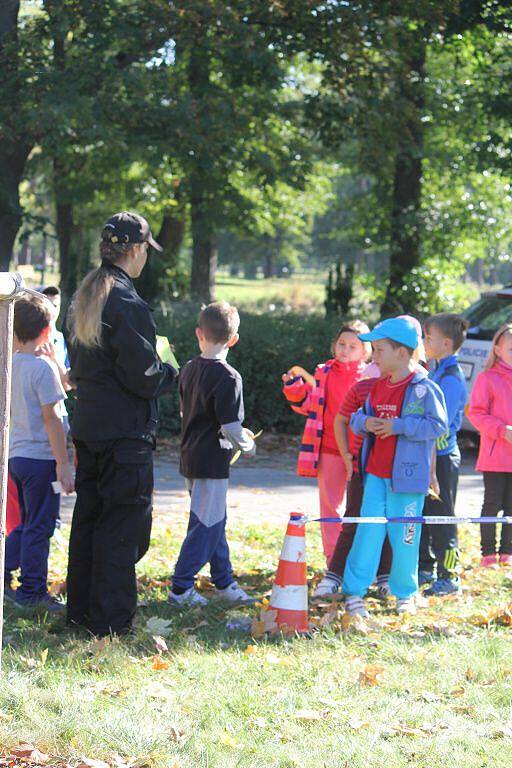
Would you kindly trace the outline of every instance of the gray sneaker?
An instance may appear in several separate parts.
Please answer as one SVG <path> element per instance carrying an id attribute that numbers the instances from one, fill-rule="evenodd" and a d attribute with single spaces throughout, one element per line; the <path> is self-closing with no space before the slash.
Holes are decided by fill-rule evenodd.
<path id="1" fill-rule="evenodd" d="M 49 594 L 47 594 L 37 598 L 31 599 L 27 601 L 23 602 L 16 600 L 16 607 L 21 610 L 27 610 L 42 611 L 54 613 L 63 613 L 66 609 L 66 604 L 56 597 Z"/>
<path id="2" fill-rule="evenodd" d="M 209 601 L 198 592 L 195 587 L 191 587 L 182 594 L 176 594 L 170 590 L 167 602 L 171 605 L 178 607 L 207 606 Z"/>

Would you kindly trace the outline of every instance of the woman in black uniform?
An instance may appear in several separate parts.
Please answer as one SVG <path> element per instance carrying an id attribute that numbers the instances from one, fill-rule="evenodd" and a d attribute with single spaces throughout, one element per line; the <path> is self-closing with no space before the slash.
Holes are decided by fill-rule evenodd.
<path id="1" fill-rule="evenodd" d="M 68 315 L 67 332 L 72 378 L 76 385 L 77 400 L 71 428 L 77 459 L 76 489 L 77 497 L 71 528 L 67 583 L 67 622 L 85 626 L 96 635 L 123 634 L 130 630 L 137 603 L 135 564 L 148 550 L 152 520 L 153 452 L 158 421 L 157 398 L 172 389 L 177 373 L 170 365 L 162 363 L 156 352 L 155 326 L 149 306 L 137 295 L 132 279 L 139 276 L 147 260 L 149 246 L 162 250 L 154 240 L 146 220 L 134 213 L 122 212 L 111 217 L 102 229 L 100 247 L 101 265 L 86 276 L 76 292 Z"/>

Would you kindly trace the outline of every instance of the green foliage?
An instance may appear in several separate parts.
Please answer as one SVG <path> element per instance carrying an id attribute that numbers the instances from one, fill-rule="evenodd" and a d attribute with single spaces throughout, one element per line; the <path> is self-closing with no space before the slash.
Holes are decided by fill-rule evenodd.
<path id="1" fill-rule="evenodd" d="M 291 314 L 273 316 L 248 314 L 241 312 L 240 342 L 230 351 L 228 360 L 241 374 L 244 380 L 244 396 L 247 424 L 255 429 L 274 430 L 297 433 L 303 428 L 304 419 L 292 412 L 281 393 L 281 376 L 292 364 L 300 364 L 313 374 L 316 365 L 331 357 L 330 345 L 341 322 L 341 317 L 332 316 L 327 320 L 319 316 L 306 316 Z M 157 319 L 158 333 L 167 335 L 175 346 L 177 359 L 181 365 L 198 353 L 194 331 L 199 307 L 192 305 L 174 305 L 166 317 L 159 313 Z M 180 419 L 177 392 L 160 400 L 160 409 L 163 431 L 177 433 L 180 428 Z"/>

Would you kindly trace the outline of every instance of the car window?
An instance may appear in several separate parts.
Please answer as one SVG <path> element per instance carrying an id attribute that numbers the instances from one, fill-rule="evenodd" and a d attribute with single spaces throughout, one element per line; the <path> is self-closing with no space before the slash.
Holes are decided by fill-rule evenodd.
<path id="1" fill-rule="evenodd" d="M 498 329 L 501 325 L 507 322 L 512 322 L 512 296 L 504 297 L 487 297 L 480 300 L 465 312 L 465 317 L 469 322 L 468 337 L 478 339 L 491 340 Z"/>

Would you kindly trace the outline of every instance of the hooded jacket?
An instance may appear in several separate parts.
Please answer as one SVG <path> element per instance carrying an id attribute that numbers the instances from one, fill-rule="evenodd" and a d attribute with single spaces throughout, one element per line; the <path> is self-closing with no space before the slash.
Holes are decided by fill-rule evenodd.
<path id="1" fill-rule="evenodd" d="M 433 450 L 436 439 L 448 430 L 448 419 L 444 397 L 438 385 L 430 380 L 423 368 L 419 368 L 405 390 L 400 417 L 393 418 L 393 433 L 397 438 L 391 481 L 392 492 L 428 494 Z M 354 433 L 365 435 L 361 455 L 361 472 L 365 473 L 369 455 L 375 440 L 375 435 L 366 431 L 366 420 L 375 414 L 369 395 L 363 407 L 352 415 L 350 425 Z"/>
<path id="2" fill-rule="evenodd" d="M 499 360 L 493 367 L 480 373 L 477 377 L 472 392 L 467 417 L 480 433 L 480 446 L 476 468 L 480 471 L 512 472 L 512 444 L 505 440 L 506 425 L 512 425 L 512 368 Z"/>

